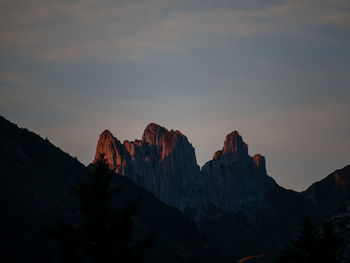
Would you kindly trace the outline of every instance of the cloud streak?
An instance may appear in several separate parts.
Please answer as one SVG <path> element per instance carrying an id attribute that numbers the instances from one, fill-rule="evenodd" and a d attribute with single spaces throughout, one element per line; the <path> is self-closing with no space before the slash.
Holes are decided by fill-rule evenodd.
<path id="1" fill-rule="evenodd" d="M 140 138 L 144 127 L 150 122 L 156 122 L 167 127 L 181 130 L 195 146 L 199 163 L 203 164 L 221 147 L 226 134 L 235 129 L 239 130 L 249 145 L 252 154 L 258 152 L 267 156 L 267 165 L 270 175 L 284 186 L 302 190 L 309 184 L 348 162 L 350 125 L 349 117 L 350 54 L 348 48 L 350 44 L 350 6 L 347 1 L 338 0 L 230 1 L 170 1 L 166 0 L 142 1 L 69 1 L 17 0 L 19 1 L 0 1 L 0 112 L 8 118 L 46 137 L 87 164 L 93 157 L 98 133 L 107 128 L 122 140 Z"/>
<path id="2" fill-rule="evenodd" d="M 328 1 L 282 1 L 278 4 L 265 6 L 258 9 L 247 8 L 243 9 L 218 7 L 198 9 L 187 9 L 175 5 L 173 1 L 125 2 L 112 2 L 108 1 L 96 2 L 87 1 L 69 2 L 39 1 L 30 2 L 24 1 L 3 2 L 1 8 L 2 12 L 0 41 L 2 49 L 50 61 L 74 61 L 78 59 L 107 60 L 136 60 L 155 51 L 166 52 L 182 52 L 187 47 L 209 45 L 215 48 L 222 38 L 234 38 L 258 36 L 284 36 L 300 38 L 308 38 L 320 41 L 331 41 L 335 39 L 317 34 L 313 28 L 328 26 L 349 28 L 350 9 L 342 8 L 348 4 Z"/>

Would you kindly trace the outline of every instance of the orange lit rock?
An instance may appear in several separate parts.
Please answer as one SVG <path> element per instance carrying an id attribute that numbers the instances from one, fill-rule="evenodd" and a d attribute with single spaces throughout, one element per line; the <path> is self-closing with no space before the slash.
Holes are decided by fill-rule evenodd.
<path id="1" fill-rule="evenodd" d="M 129 141 L 124 141 L 122 145 L 109 131 L 105 131 L 101 134 L 97 145 L 95 161 L 100 154 L 104 154 L 109 164 L 110 168 L 119 173 L 129 177 L 136 182 L 150 191 L 167 204 L 183 209 L 188 204 L 189 200 L 194 200 L 197 184 L 200 180 L 200 170 L 197 164 L 194 149 L 185 136 L 180 131 L 169 131 L 163 127 L 154 123 L 150 123 L 145 129 L 141 140 Z"/>
<path id="2" fill-rule="evenodd" d="M 244 143 L 242 138 L 237 131 L 235 131 L 227 135 L 225 140 L 223 150 L 222 148 L 223 154 L 230 153 L 242 153 L 242 155 L 247 155 L 248 153 L 248 145 L 245 143 Z"/>
<path id="3" fill-rule="evenodd" d="M 258 167 L 263 165 L 264 167 L 265 165 L 265 159 L 262 155 L 258 154 L 256 154 L 253 156 L 253 160 L 256 166 Z"/>
<path id="4" fill-rule="evenodd" d="M 207 201 L 220 209 L 232 211 L 243 206 L 256 204 L 265 200 L 268 190 L 274 183 L 271 178 L 267 176 L 264 157 L 258 154 L 252 157 L 248 153 L 248 146 L 236 130 L 227 135 L 222 149 L 215 153 L 212 160 L 208 162 L 200 169 L 197 163 L 194 149 L 185 135 L 178 131 L 170 130 L 151 122 L 145 129 L 141 140 L 119 142 L 109 131 L 104 131 L 100 136 L 96 150 L 96 158 L 103 153 L 109 164 L 110 168 L 121 174 L 130 178 L 154 194 L 165 203 L 183 210 L 187 207 L 192 207 L 206 206 Z"/>

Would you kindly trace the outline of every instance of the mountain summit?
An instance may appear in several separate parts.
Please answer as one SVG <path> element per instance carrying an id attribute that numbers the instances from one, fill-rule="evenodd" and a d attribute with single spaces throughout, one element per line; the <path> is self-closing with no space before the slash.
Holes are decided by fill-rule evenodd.
<path id="1" fill-rule="evenodd" d="M 270 188 L 274 187 L 275 183 L 271 178 L 267 176 L 265 164 L 265 158 L 259 154 L 252 157 L 248 154 L 248 146 L 236 130 L 228 134 L 225 139 L 223 148 L 215 153 L 213 159 L 204 164 L 201 171 L 202 175 L 207 181 L 207 199 L 217 207 L 226 211 L 233 211 L 242 207 L 255 206 L 266 199 Z"/>
<path id="2" fill-rule="evenodd" d="M 169 130 L 155 123 L 150 123 L 144 130 L 142 140 L 128 141 L 121 142 L 108 131 L 102 132 L 97 143 L 96 157 L 103 153 L 108 161 L 110 168 L 118 173 L 128 177 L 138 184 L 151 192 L 162 201 L 169 205 L 177 208 L 197 223 L 202 232 L 207 236 L 211 247 L 226 260 L 230 260 L 234 257 L 243 257 L 252 253 L 256 253 L 272 251 L 278 247 L 276 240 L 286 240 L 293 232 L 294 228 L 308 211 L 313 211 L 315 205 L 308 199 L 293 191 L 287 190 L 279 186 L 272 178 L 267 175 L 265 159 L 261 154 L 249 155 L 248 146 L 237 131 L 230 132 L 225 138 L 222 149 L 215 153 L 212 160 L 205 163 L 201 169 L 197 164 L 195 151 L 185 135 L 179 131 Z M 228 250 L 226 244 L 241 244 L 240 235 L 244 235 L 246 243 Z M 248 246 L 251 250 L 244 252 Z"/>
<path id="3" fill-rule="evenodd" d="M 152 145 L 159 147 L 161 150 L 161 160 L 162 160 L 170 155 L 174 148 L 175 148 L 177 141 L 182 140 L 182 139 L 187 141 L 187 139 L 183 134 L 178 131 L 172 131 L 174 130 L 169 131 L 165 128 L 157 124 L 153 123 L 150 123 L 145 129 L 142 138 L 142 142 L 147 144 L 150 146 L 154 146 Z"/>
<path id="4" fill-rule="evenodd" d="M 242 138 L 237 131 L 236 131 L 229 133 L 226 137 L 222 151 L 223 154 L 234 153 L 240 153 L 243 155 L 247 155 L 248 153 L 248 145 L 244 142 Z"/>
<path id="5" fill-rule="evenodd" d="M 237 131 L 235 131 L 228 134 L 225 139 L 223 148 L 214 153 L 213 160 L 218 159 L 224 154 L 234 154 L 237 156 L 241 155 L 242 156 L 248 155 L 248 145 L 244 142 L 242 138 Z"/>
<path id="6" fill-rule="evenodd" d="M 188 203 L 195 198 L 196 190 L 196 182 L 200 181 L 200 171 L 196 159 L 194 149 L 186 137 L 179 131 L 170 131 L 159 125 L 151 123 L 145 129 L 141 140 L 129 141 L 125 141 L 122 143 L 109 132 L 105 131 L 100 135 L 96 150 L 95 162 L 100 154 L 104 154 L 111 169 L 118 173 L 128 177 L 154 194 L 161 200 L 170 205 L 184 210 Z"/>
<path id="7" fill-rule="evenodd" d="M 215 153 L 213 159 L 205 164 L 201 170 L 197 163 L 194 149 L 186 137 L 179 131 L 169 130 L 155 123 L 150 123 L 145 129 L 142 136 L 142 140 L 128 141 L 121 142 L 106 130 L 101 133 L 97 144 L 95 160 L 103 153 L 109 164 L 110 168 L 119 173 L 130 178 L 153 193 L 164 202 L 178 208 L 183 211 L 187 208 L 202 206 L 207 202 L 224 211 L 233 211 L 240 207 L 255 204 L 265 199 L 269 187 L 274 186 L 274 181 L 266 175 L 265 159 L 262 155 L 248 156 L 248 146 L 237 131 L 233 131 L 226 136 L 223 148 Z"/>
<path id="8" fill-rule="evenodd" d="M 143 197 L 140 209 L 139 225 L 145 232 L 155 227 L 159 230 L 159 240 L 156 244 L 156 253 L 149 253 L 147 262 L 164 262 L 164 258 L 173 262 L 201 262 L 205 259 L 209 260 L 208 255 L 215 255 L 215 262 L 230 262 L 253 255 L 275 255 L 281 244 L 290 239 L 297 226 L 307 213 L 316 222 L 321 222 L 327 218 L 334 219 L 337 230 L 347 243 L 346 259 L 349 260 L 350 236 L 347 226 L 349 221 L 350 166 L 337 170 L 324 179 L 314 184 L 304 192 L 300 193 L 280 187 L 266 172 L 265 158 L 261 154 L 249 155 L 247 145 L 237 131 L 227 135 L 222 149 L 200 169 L 197 164 L 194 149 L 184 134 L 178 131 L 169 130 L 153 123 L 146 127 L 141 140 L 120 142 L 109 130 L 103 131 L 99 137 L 96 149 L 96 157 L 104 153 L 111 169 L 124 176 L 113 176 L 114 185 L 121 186 L 122 192 L 110 203 L 114 206 Z M 45 261 L 57 258 L 57 250 L 52 242 L 45 237 L 44 226 L 49 223 L 48 218 L 54 215 L 71 220 L 80 214 L 76 206 L 76 200 L 72 193 L 75 185 L 85 177 L 88 170 L 75 159 L 64 153 L 48 141 L 24 129 L 19 128 L 0 117 L 1 163 L 1 205 L 4 216 L 0 219 L 3 230 L 0 237 L 4 242 L 0 257 L 4 261 L 22 262 L 24 257 L 30 261 Z M 273 262 L 266 257 L 266 262 Z M 142 188 L 148 189 L 152 194 Z"/>
<path id="9" fill-rule="evenodd" d="M 233 131 L 226 136 L 222 149 L 215 153 L 213 159 L 207 162 L 201 169 L 197 164 L 194 148 L 188 140 L 186 136 L 179 131 L 169 130 L 155 123 L 150 123 L 145 129 L 142 136 L 142 140 L 126 141 L 122 143 L 107 130 L 102 132 L 97 143 L 95 162 L 100 154 L 104 154 L 111 169 L 120 174 L 129 178 L 152 193 L 162 201 L 171 206 L 178 208 L 187 216 L 196 221 L 201 230 L 207 237 L 213 248 L 227 260 L 237 256 L 243 257 L 252 253 L 258 252 L 257 247 L 264 247 L 264 251 L 272 250 L 276 248 L 275 240 L 280 240 L 289 236 L 295 224 L 299 223 L 301 213 L 290 214 L 289 206 L 297 207 L 301 211 L 305 211 L 304 199 L 300 199 L 297 193 L 288 191 L 277 185 L 273 179 L 267 175 L 264 156 L 257 154 L 251 157 L 248 152 L 248 146 L 237 131 Z M 240 235 L 244 235 L 248 243 L 244 247 L 251 247 L 250 251 L 245 252 L 238 246 L 229 250 L 221 251 L 229 244 L 238 244 Z M 280 228 L 276 236 L 271 236 L 266 229 Z M 283 205 L 280 200 L 287 200 L 288 206 Z M 251 243 L 258 244 L 254 248 L 249 245 Z M 227 233 L 240 233 L 239 235 L 233 234 L 228 236 Z M 288 212 L 288 218 L 283 217 Z"/>

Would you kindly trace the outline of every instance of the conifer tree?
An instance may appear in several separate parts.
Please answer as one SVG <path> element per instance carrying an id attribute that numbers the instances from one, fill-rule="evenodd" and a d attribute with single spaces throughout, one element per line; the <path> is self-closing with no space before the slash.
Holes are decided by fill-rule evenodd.
<path id="1" fill-rule="evenodd" d="M 327 221 L 323 224 L 322 231 L 318 231 L 316 226 L 313 225 L 308 217 L 306 217 L 302 224 L 299 232 L 296 238 L 290 242 L 291 246 L 286 245 L 282 251 L 279 260 L 276 262 L 283 263 L 340 263 L 342 257 L 341 240 L 334 231 L 333 221 Z"/>
<path id="2" fill-rule="evenodd" d="M 332 221 L 328 219 L 323 225 L 322 230 L 322 234 L 318 241 L 318 262 L 322 263 L 326 263 L 330 262 L 335 263 L 340 263 L 342 258 L 343 251 L 341 245 L 342 245 L 341 238 L 335 233 L 334 229 L 334 225 Z"/>

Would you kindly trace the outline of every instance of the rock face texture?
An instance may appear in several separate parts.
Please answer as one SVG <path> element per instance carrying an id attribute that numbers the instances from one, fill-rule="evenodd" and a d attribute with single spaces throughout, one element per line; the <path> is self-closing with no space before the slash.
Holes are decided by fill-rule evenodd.
<path id="1" fill-rule="evenodd" d="M 301 193 L 303 195 L 314 203 L 320 207 L 326 217 L 334 213 L 338 209 L 348 204 L 350 197 L 350 165 L 348 165 L 343 168 L 336 170 L 320 181 L 316 182 L 310 186 L 307 190 Z"/>
<path id="2" fill-rule="evenodd" d="M 118 173 L 128 177 L 157 196 L 161 200 L 167 204 L 178 208 L 182 210 L 191 202 L 197 198 L 200 179 L 200 170 L 197 164 L 194 149 L 186 137 L 179 131 L 168 130 L 156 124 L 151 123 L 145 129 L 141 140 L 129 141 L 125 141 L 122 143 L 117 139 L 107 130 L 101 134 L 97 145 L 95 160 L 103 153 L 111 168 Z"/>
<path id="3" fill-rule="evenodd" d="M 272 178 L 267 175 L 266 171 L 265 158 L 258 153 L 252 157 L 248 153 L 248 146 L 236 130 L 226 136 L 223 148 L 215 153 L 212 160 L 206 163 L 201 170 L 197 164 L 194 149 L 185 136 L 179 131 L 168 130 L 156 124 L 149 124 L 144 131 L 142 140 L 128 141 L 121 142 L 108 131 L 103 132 L 98 141 L 95 160 L 103 153 L 111 168 L 118 173 L 130 178 L 139 185 L 147 189 L 166 204 L 179 208 L 188 217 L 194 219 L 202 232 L 208 239 L 208 244 L 221 258 L 225 262 L 256 254 L 271 253 L 279 247 L 275 240 L 286 240 L 293 231 L 293 226 L 300 222 L 300 217 L 308 207 L 303 208 L 305 199 L 299 198 L 299 194 L 279 187 Z M 290 211 L 290 207 L 298 207 L 301 212 L 295 213 Z M 245 242 L 241 243 L 243 235 Z"/>
<path id="4" fill-rule="evenodd" d="M 178 131 L 170 131 L 152 122 L 145 129 L 141 140 L 119 142 L 107 129 L 99 137 L 94 162 L 102 153 L 114 171 L 128 177 L 157 196 L 162 201 L 183 211 L 187 208 L 196 208 L 198 213 L 198 206 L 204 206 L 208 203 L 223 211 L 234 211 L 238 208 L 248 208 L 254 206 L 266 199 L 269 190 L 275 183 L 266 173 L 265 158 L 258 154 L 252 157 L 248 153 L 248 146 L 236 130 L 226 136 L 223 148 L 215 153 L 213 159 L 205 164 L 201 171 L 197 163 L 194 149 L 184 134 Z"/>
<path id="5" fill-rule="evenodd" d="M 238 208 L 246 208 L 254 206 L 267 199 L 270 188 L 274 186 L 273 180 L 267 176 L 265 162 L 265 158 L 259 154 L 250 157 L 248 153 L 248 146 L 236 130 L 226 136 L 223 148 L 215 153 L 213 159 L 205 164 L 202 168 L 202 175 L 207 182 L 207 199 L 217 207 L 225 211 L 233 211 Z"/>

